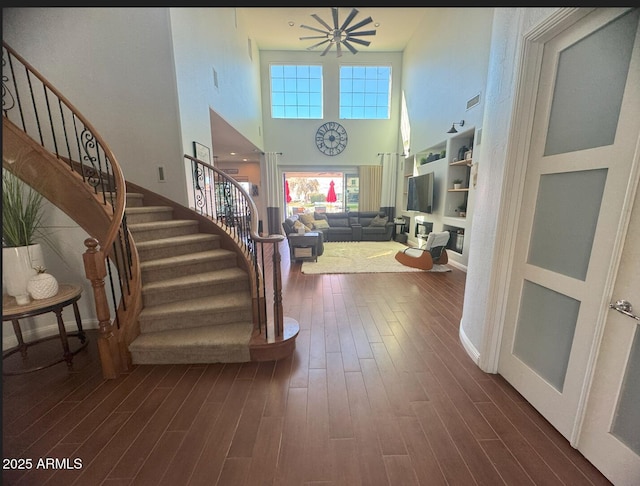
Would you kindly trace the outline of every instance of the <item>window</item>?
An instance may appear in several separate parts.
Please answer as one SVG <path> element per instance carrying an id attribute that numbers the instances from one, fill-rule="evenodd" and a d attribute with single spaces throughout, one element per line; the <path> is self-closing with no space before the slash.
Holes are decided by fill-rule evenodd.
<path id="1" fill-rule="evenodd" d="M 285 185 L 284 189 L 285 213 L 287 217 L 293 214 L 320 212 L 339 212 L 348 210 L 357 210 L 358 205 L 357 198 L 357 174 L 345 174 L 341 172 L 329 172 L 325 170 L 321 172 L 288 172 L 284 174 Z M 333 202 L 327 201 L 331 187 L 336 198 Z M 345 204 L 346 195 L 350 196 L 351 204 Z M 289 188 L 289 197 L 286 197 L 286 187 Z M 352 186 L 348 189 L 344 187 L 347 183 Z M 351 179 L 356 179 L 352 183 Z"/>
<path id="2" fill-rule="evenodd" d="M 322 119 L 322 65 L 292 65 L 272 64 L 270 68 L 271 84 L 271 104 L 272 118 L 315 119 Z"/>
<path id="3" fill-rule="evenodd" d="M 340 66 L 340 119 L 390 119 L 391 66 Z"/>

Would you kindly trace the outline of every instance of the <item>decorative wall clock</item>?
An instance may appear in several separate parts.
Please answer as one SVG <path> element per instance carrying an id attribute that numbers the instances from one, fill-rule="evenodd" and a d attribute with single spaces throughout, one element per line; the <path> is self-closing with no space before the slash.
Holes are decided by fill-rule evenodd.
<path id="1" fill-rule="evenodd" d="M 333 156 L 340 154 L 346 147 L 348 139 L 346 130 L 343 126 L 336 122 L 326 122 L 317 129 L 315 140 L 318 148 L 324 155 Z"/>

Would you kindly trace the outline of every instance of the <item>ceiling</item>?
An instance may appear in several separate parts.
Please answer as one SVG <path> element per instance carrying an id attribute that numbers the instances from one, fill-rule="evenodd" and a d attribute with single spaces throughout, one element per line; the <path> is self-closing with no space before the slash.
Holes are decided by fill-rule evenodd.
<path id="1" fill-rule="evenodd" d="M 332 25 L 332 11 L 330 7 L 301 8 L 288 8 L 273 7 L 269 8 L 238 8 L 238 13 L 248 30 L 249 34 L 260 50 L 303 50 L 318 41 L 300 41 L 299 37 L 319 34 L 299 26 L 302 25 L 323 29 L 322 25 L 310 15 L 315 14 L 327 23 Z M 352 26 L 370 16 L 373 22 L 361 28 L 365 30 L 376 30 L 376 36 L 368 36 L 363 39 L 371 42 L 370 47 L 356 46 L 357 49 L 370 52 L 389 51 L 402 51 L 420 23 L 429 8 L 389 8 L 357 7 L 358 13 L 348 25 Z M 339 25 L 343 22 L 351 11 L 352 7 L 339 7 Z M 345 50 L 344 57 L 353 55 Z M 330 53 L 335 56 L 333 49 Z M 318 50 L 318 55 L 323 51 Z"/>
<path id="2" fill-rule="evenodd" d="M 300 41 L 299 37 L 321 34 L 308 29 L 300 28 L 301 24 L 322 29 L 322 25 L 310 15 L 315 14 L 330 25 L 333 20 L 331 7 L 298 8 L 270 7 L 236 8 L 238 19 L 242 22 L 254 44 L 260 50 L 286 50 L 303 51 L 318 41 L 311 40 Z M 362 38 L 372 43 L 368 47 L 356 45 L 357 51 L 378 52 L 398 52 L 404 49 L 429 8 L 415 8 L 411 7 L 395 8 L 385 7 L 379 8 L 357 7 L 358 12 L 351 22 L 350 27 L 369 17 L 374 21 L 356 31 L 376 29 L 376 35 Z M 215 113 L 211 113 L 213 153 L 218 163 L 233 162 L 259 162 L 260 150 Z M 339 7 L 339 24 L 351 13 L 352 7 Z M 354 55 L 344 48 L 343 56 L 346 60 Z M 335 50 L 331 50 L 326 56 L 336 56 Z M 318 57 L 323 49 L 318 49 Z M 229 155 L 232 151 L 237 155 Z"/>

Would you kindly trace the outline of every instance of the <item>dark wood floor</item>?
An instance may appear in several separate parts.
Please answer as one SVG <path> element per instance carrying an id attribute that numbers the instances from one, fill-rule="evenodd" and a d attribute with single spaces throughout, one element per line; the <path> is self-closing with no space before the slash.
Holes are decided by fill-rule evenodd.
<path id="1" fill-rule="evenodd" d="M 290 265 L 283 247 L 285 314 L 300 321 L 301 329 L 294 356 L 279 362 L 236 364 L 140 366 L 117 380 L 103 381 L 96 356 L 95 333 L 88 348 L 77 355 L 72 373 L 62 364 L 28 375 L 3 377 L 3 466 L 13 465 L 7 459 L 32 459 L 31 470 L 3 469 L 3 485 L 250 485 L 492 485 L 602 485 L 610 483 L 498 375 L 483 374 L 471 361 L 459 343 L 458 332 L 466 275 L 455 267 L 451 273 L 417 273 L 308 276 L 300 273 L 300 264 Z"/>

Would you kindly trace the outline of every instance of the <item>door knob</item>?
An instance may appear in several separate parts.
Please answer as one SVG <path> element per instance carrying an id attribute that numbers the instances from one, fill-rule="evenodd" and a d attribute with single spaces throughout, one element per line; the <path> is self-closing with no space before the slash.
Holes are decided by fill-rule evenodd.
<path id="1" fill-rule="evenodd" d="M 640 321 L 640 316 L 634 315 L 632 306 L 630 302 L 621 299 L 616 301 L 615 304 L 610 304 L 609 307 L 636 320 Z"/>

